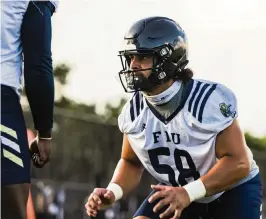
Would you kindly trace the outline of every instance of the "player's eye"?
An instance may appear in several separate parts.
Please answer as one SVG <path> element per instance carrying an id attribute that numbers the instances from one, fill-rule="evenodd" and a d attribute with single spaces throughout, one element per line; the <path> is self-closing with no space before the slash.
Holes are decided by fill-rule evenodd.
<path id="1" fill-rule="evenodd" d="M 153 56 L 151 55 L 144 55 L 140 56 L 140 58 L 141 62 L 143 60 L 151 60 Z"/>
<path id="2" fill-rule="evenodd" d="M 135 59 L 134 58 L 134 55 L 130 55 L 127 57 L 131 60 Z"/>
<path id="3" fill-rule="evenodd" d="M 153 56 L 151 55 L 127 55 L 126 57 L 129 63 L 131 63 L 134 59 L 138 62 L 140 62 L 148 60 L 152 60 Z"/>
<path id="4" fill-rule="evenodd" d="M 148 55 L 145 56 L 143 56 L 143 59 L 150 59 L 152 57 Z"/>

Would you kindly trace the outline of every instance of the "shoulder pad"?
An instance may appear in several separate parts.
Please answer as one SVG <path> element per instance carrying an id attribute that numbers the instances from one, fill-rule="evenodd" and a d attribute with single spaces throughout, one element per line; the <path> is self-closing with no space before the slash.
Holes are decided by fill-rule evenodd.
<path id="1" fill-rule="evenodd" d="M 207 81 L 203 81 L 195 80 L 195 84 L 191 95 L 188 100 L 188 113 L 190 117 L 193 124 L 201 128 L 212 132 L 219 132 L 229 126 L 237 116 L 237 100 L 233 92 L 222 84 L 215 83 Z"/>

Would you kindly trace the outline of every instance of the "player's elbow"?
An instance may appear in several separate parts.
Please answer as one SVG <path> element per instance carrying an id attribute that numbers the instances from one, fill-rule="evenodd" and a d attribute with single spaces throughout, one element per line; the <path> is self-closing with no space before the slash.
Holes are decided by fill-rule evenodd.
<path id="1" fill-rule="evenodd" d="M 237 167 L 237 171 L 241 177 L 242 178 L 244 178 L 248 176 L 251 170 L 252 156 L 250 152 L 249 154 L 247 150 L 247 153 L 243 153 L 243 155 L 239 157 Z"/>
<path id="2" fill-rule="evenodd" d="M 248 159 L 244 159 L 238 162 L 236 172 L 239 177 L 240 178 L 244 178 L 248 176 L 250 172 L 251 168 L 251 165 L 249 160 Z"/>

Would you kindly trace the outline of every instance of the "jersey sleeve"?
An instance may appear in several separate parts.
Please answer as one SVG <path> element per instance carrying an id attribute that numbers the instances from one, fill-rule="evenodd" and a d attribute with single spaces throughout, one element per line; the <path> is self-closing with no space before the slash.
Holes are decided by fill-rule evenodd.
<path id="1" fill-rule="evenodd" d="M 127 102 L 122 109 L 122 110 L 119 116 L 118 117 L 118 126 L 121 132 L 127 134 L 129 130 L 130 124 L 130 116 L 128 112 L 129 110 L 130 104 L 131 103 Z"/>
<path id="2" fill-rule="evenodd" d="M 230 126 L 234 120 L 238 117 L 237 100 L 235 94 L 229 89 L 223 85 L 219 84 L 216 84 L 212 86 L 214 88 L 212 93 L 208 98 L 204 100 L 204 95 L 199 111 L 199 115 L 198 120 L 195 121 L 200 128 L 209 132 L 214 133 L 218 133 Z"/>
<path id="3" fill-rule="evenodd" d="M 132 98 L 125 104 L 118 118 L 118 124 L 119 128 L 122 133 L 129 134 L 134 133 L 138 131 L 140 127 L 140 122 L 141 122 L 139 118 L 141 113 L 143 112 L 144 105 L 144 101 L 143 97 L 140 92 L 136 92 Z"/>

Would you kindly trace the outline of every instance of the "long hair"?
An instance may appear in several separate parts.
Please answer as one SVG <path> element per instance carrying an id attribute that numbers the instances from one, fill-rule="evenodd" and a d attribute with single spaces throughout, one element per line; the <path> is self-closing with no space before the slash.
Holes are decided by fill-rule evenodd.
<path id="1" fill-rule="evenodd" d="M 182 82 L 186 82 L 188 81 L 192 78 L 193 78 L 194 73 L 193 72 L 190 68 L 187 68 L 183 69 L 177 73 L 176 79 L 179 80 L 184 81 Z"/>

